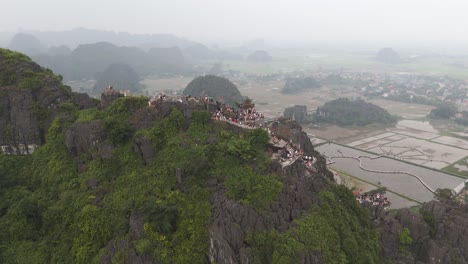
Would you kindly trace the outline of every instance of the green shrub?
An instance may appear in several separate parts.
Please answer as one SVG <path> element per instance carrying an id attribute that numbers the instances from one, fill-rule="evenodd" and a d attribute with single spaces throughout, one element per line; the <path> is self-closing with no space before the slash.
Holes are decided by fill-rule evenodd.
<path id="1" fill-rule="evenodd" d="M 400 248 L 403 253 L 408 254 L 409 247 L 411 246 L 413 241 L 411 237 L 411 235 L 409 229 L 405 227 L 406 228 L 403 228 L 402 232 L 400 235 Z"/>
<path id="2" fill-rule="evenodd" d="M 423 218 L 428 225 L 429 225 L 430 229 L 430 236 L 433 237 L 435 236 L 437 229 L 436 223 L 433 215 L 431 212 L 423 209 L 421 209 L 420 212 L 422 214 Z"/>
<path id="3" fill-rule="evenodd" d="M 87 123 L 96 120 L 101 119 L 105 116 L 103 112 L 96 108 L 88 108 L 90 109 L 86 109 L 79 111 L 78 116 L 76 120 L 77 123 Z"/>

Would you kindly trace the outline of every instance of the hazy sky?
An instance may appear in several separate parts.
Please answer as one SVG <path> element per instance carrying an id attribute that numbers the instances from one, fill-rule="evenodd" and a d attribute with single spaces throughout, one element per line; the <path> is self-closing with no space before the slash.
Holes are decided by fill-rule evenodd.
<path id="1" fill-rule="evenodd" d="M 309 42 L 320 40 L 324 42 L 356 41 L 371 42 L 413 42 L 422 43 L 427 42 L 468 44 L 468 0 L 296 0 L 131 0 L 0 0 L 2 11 L 0 17 L 0 31 L 35 30 L 67 30 L 78 27 L 140 33 L 169 33 L 201 41 L 210 41 L 239 42 L 256 38 L 263 38 L 268 41 Z"/>

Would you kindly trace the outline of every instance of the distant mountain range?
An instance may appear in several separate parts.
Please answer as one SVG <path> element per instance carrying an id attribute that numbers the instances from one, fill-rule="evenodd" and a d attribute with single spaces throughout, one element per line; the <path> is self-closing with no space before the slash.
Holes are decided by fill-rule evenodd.
<path id="1" fill-rule="evenodd" d="M 24 31 L 23 33 L 32 35 L 39 39 L 42 44 L 46 46 L 56 46 L 65 45 L 71 48 L 74 48 L 81 44 L 101 42 L 109 42 L 119 46 L 135 46 L 147 49 L 148 50 L 155 47 L 169 47 L 176 46 L 181 48 L 185 48 L 197 44 L 196 42 L 169 34 L 133 34 L 125 32 L 119 32 L 99 30 L 80 28 L 64 31 Z"/>
<path id="2" fill-rule="evenodd" d="M 17 33 L 0 33 L 0 46 L 27 54 L 40 64 L 63 76 L 64 80 L 72 80 L 93 79 L 97 73 L 101 72 L 114 63 L 121 63 L 129 65 L 140 76 L 150 75 L 183 74 L 191 72 L 192 65 L 205 61 L 242 60 L 253 51 L 252 47 L 265 46 L 263 41 L 258 40 L 240 47 L 228 48 L 209 47 L 194 41 L 168 34 L 133 34 L 129 33 L 78 28 L 73 30 L 63 31 L 24 31 Z"/>
<path id="3" fill-rule="evenodd" d="M 130 66 L 141 76 L 152 74 L 181 74 L 189 72 L 191 69 L 190 63 L 186 60 L 182 52 L 178 47 L 164 48 L 153 48 L 148 51 L 135 47 L 120 47 L 110 43 L 104 42 L 85 44 L 79 46 L 68 54 L 66 54 L 66 48 L 62 48 L 65 54 L 52 55 L 50 54 L 43 54 L 32 56 L 40 65 L 47 67 L 62 75 L 65 80 L 72 80 L 91 79 L 95 77 L 97 73 L 101 72 L 106 69 L 109 65 L 116 63 L 124 63 Z"/>

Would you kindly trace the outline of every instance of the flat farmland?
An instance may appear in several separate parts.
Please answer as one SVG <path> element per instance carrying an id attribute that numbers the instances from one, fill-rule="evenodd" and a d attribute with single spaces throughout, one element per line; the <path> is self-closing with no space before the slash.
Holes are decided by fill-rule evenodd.
<path id="1" fill-rule="evenodd" d="M 328 157 L 337 157 L 332 159 L 334 163 L 328 166 L 346 172 L 356 177 L 373 184 L 385 186 L 393 191 L 421 202 L 426 202 L 432 200 L 434 195 L 415 178 L 405 174 L 381 173 L 371 172 L 361 169 L 357 160 L 345 157 L 352 157 L 363 156 L 378 157 L 362 151 L 331 143 L 333 144 L 324 144 L 316 148 L 319 152 Z M 361 157 L 363 167 L 368 169 L 388 172 L 393 171 L 405 171 L 417 175 L 434 190 L 438 188 L 447 188 L 454 189 L 464 183 L 464 179 L 441 172 L 417 166 L 404 162 L 384 157 L 373 159 Z"/>
<path id="2" fill-rule="evenodd" d="M 434 133 L 416 129 L 406 127 L 397 125 L 396 128 L 389 128 L 388 131 L 404 135 L 411 137 L 429 140 L 440 136 L 439 134 Z"/>
<path id="3" fill-rule="evenodd" d="M 431 110 L 436 107 L 426 105 L 406 103 L 388 100 L 382 99 L 370 99 L 369 102 L 377 105 L 383 108 L 393 115 L 397 115 L 409 119 L 420 118 L 425 117 L 429 114 Z"/>
<path id="4" fill-rule="evenodd" d="M 453 137 L 445 136 L 441 136 L 438 132 L 429 122 L 425 122 L 410 120 L 403 120 L 398 123 L 395 128 L 388 128 L 387 131 L 377 135 L 368 135 L 367 138 L 355 140 L 346 144 L 349 146 L 368 151 L 379 155 L 383 155 L 432 168 L 437 169 L 443 169 L 447 171 L 464 177 L 468 177 L 468 171 L 464 171 L 466 170 L 462 159 L 468 155 L 468 141 Z M 454 167 L 456 162 L 458 167 Z"/>
<path id="5" fill-rule="evenodd" d="M 366 138 L 376 136 L 386 132 L 388 126 L 380 124 L 376 124 L 370 125 L 363 127 L 356 127 L 358 126 L 350 127 L 339 127 L 341 126 L 327 124 L 320 127 L 303 127 L 303 130 L 309 133 L 314 135 L 319 138 L 331 141 L 335 141 L 339 143 L 348 143 L 353 142 L 357 140 L 366 140 Z"/>
<path id="6" fill-rule="evenodd" d="M 319 106 L 323 105 L 325 102 L 336 99 L 340 97 L 354 97 L 359 96 L 357 92 L 351 89 L 343 89 L 324 87 L 307 91 L 299 94 L 282 94 L 281 91 L 285 83 L 283 80 L 277 80 L 262 82 L 250 81 L 246 83 L 232 80 L 239 89 L 242 95 L 255 99 L 256 108 L 264 113 L 267 117 L 272 118 L 282 116 L 285 108 L 296 105 L 306 105 L 309 111 L 313 111 Z"/>
<path id="7" fill-rule="evenodd" d="M 443 169 L 445 171 L 446 171 L 460 175 L 465 177 L 468 178 L 468 156 L 467 156 L 453 164 L 450 165 Z"/>
<path id="8" fill-rule="evenodd" d="M 422 155 L 417 159 L 425 162 L 419 163 L 424 165 L 426 162 L 430 162 L 435 161 L 441 163 L 440 165 L 436 167 L 432 166 L 433 168 L 440 169 L 449 165 L 459 160 L 467 155 L 467 151 L 462 149 L 435 143 L 428 141 L 415 138 L 407 137 L 407 138 L 380 146 L 380 148 L 390 155 L 396 155 L 396 159 L 403 155 L 402 159 L 406 159 L 403 154 L 408 151 L 417 151 Z M 369 149 L 372 153 L 375 149 Z"/>
<path id="9" fill-rule="evenodd" d="M 432 140 L 432 141 L 443 144 L 453 146 L 455 146 L 459 148 L 467 149 L 468 151 L 468 141 L 466 140 L 461 139 L 447 136 L 442 136 L 437 138 Z"/>

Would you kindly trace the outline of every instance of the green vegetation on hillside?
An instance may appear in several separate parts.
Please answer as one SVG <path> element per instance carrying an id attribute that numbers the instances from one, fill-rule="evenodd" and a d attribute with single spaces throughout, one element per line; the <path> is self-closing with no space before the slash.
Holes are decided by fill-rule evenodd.
<path id="1" fill-rule="evenodd" d="M 363 126 L 374 123 L 378 123 L 387 124 L 397 122 L 397 117 L 391 115 L 384 109 L 376 105 L 364 101 L 360 99 L 356 100 L 350 100 L 346 98 L 338 98 L 340 99 L 333 100 L 326 103 L 322 106 L 317 108 L 315 115 L 315 119 L 320 122 L 332 123 L 344 126 L 353 125 Z"/>
<path id="2" fill-rule="evenodd" d="M 205 263 L 208 248 L 207 227 L 210 212 L 209 193 L 204 186 L 207 179 L 214 177 L 226 182 L 228 196 L 261 211 L 273 201 L 282 189 L 282 183 L 280 177 L 265 171 L 270 160 L 264 150 L 268 139 L 265 131 L 257 130 L 234 133 L 217 124 L 211 123 L 207 112 L 195 112 L 189 126 L 181 113 L 176 107 L 169 116 L 147 129 L 134 130 L 128 123 L 132 112 L 146 105 L 146 98 L 126 97 L 117 100 L 105 110 L 90 109 L 71 113 L 56 119 L 49 130 L 46 144 L 29 157 L 0 155 L 0 228 L 5 231 L 0 233 L 0 263 L 84 263 L 98 262 L 109 246 L 120 241 L 131 241 L 139 254 L 146 254 L 163 263 Z M 110 143 L 114 146 L 112 158 L 105 160 L 96 157 L 96 149 L 91 148 L 88 153 L 81 153 L 79 159 L 87 169 L 80 173 L 76 159 L 70 155 L 65 144 L 64 132 L 73 119 L 83 123 L 99 120 L 103 123 Z M 149 138 L 157 152 L 151 165 L 145 166 L 144 160 L 133 151 L 133 138 L 142 136 Z M 134 239 L 128 219 L 133 215 L 143 215 L 143 236 Z M 178 170 L 183 176 L 183 183 L 178 182 L 175 175 Z M 94 179 L 98 182 L 97 187 L 88 187 L 88 181 Z M 116 254 L 124 258 L 128 252 L 123 251 Z"/>
<path id="3" fill-rule="evenodd" d="M 112 251 L 113 261 L 119 263 L 135 252 L 162 263 L 205 263 L 209 245 L 207 227 L 211 211 L 207 181 L 213 179 L 225 184 L 227 197 L 238 201 L 262 214 L 278 196 L 284 186 L 282 177 L 268 170 L 271 161 L 266 151 L 268 136 L 262 129 L 233 132 L 226 123 L 213 123 L 208 112 L 194 112 L 188 124 L 180 110 L 174 107 L 168 116 L 145 129 L 136 129 L 129 125 L 133 113 L 147 104 L 144 97 L 126 97 L 116 100 L 105 110 L 91 109 L 78 111 L 73 107 L 54 121 L 47 136 L 47 143 L 30 156 L 0 156 L 0 229 L 5 231 L 0 233 L 0 263 L 95 263 Z M 258 264 L 264 259 L 274 260 L 278 263 L 295 263 L 296 257 L 307 251 L 319 252 L 328 263 L 379 263 L 378 234 L 370 229 L 368 212 L 356 203 L 351 192 L 343 187 L 331 187 L 327 190 L 321 191 L 321 203 L 296 221 L 296 225 L 286 232 L 269 231 L 252 234 L 248 241 L 253 247 Z M 107 134 L 107 142 L 113 145 L 112 158 L 100 159 L 95 147 L 75 158 L 66 148 L 64 131 L 73 124 L 81 124 L 101 121 Z M 156 152 L 150 166 L 145 164 L 145 160 L 134 151 L 134 140 L 141 137 L 149 139 Z M 136 223 L 141 219 L 141 227 Z M 119 247 L 122 243 L 128 246 Z"/>
<path id="4" fill-rule="evenodd" d="M 281 233 L 275 230 L 251 234 L 248 240 L 253 246 L 255 257 L 252 263 L 299 263 L 298 257 L 309 252 L 319 252 L 324 263 L 381 263 L 379 239 L 378 232 L 370 230 L 370 220 L 369 212 L 356 203 L 351 192 L 345 186 L 334 186 L 320 192 L 320 206 L 313 208 L 310 212 L 296 220 L 294 226 L 286 232 Z"/>
<path id="5" fill-rule="evenodd" d="M 54 82 L 61 87 L 66 87 L 60 82 L 62 81 L 61 77 L 56 75 L 49 69 L 42 68 L 36 64 L 27 56 L 21 53 L 0 48 L 0 86 L 16 85 L 21 89 L 26 89 L 39 90 L 44 86 L 46 82 Z"/>

